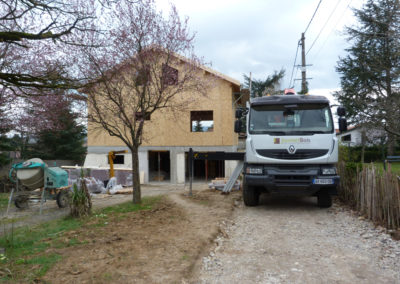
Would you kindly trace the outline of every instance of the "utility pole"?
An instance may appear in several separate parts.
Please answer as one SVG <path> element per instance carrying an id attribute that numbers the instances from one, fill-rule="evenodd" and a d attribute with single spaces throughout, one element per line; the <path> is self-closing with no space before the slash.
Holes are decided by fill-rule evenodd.
<path id="1" fill-rule="evenodd" d="M 301 92 L 302 94 L 306 94 L 307 93 L 307 89 L 306 72 L 306 63 L 305 46 L 305 36 L 303 32 L 301 37 L 302 55 L 302 77 Z"/>

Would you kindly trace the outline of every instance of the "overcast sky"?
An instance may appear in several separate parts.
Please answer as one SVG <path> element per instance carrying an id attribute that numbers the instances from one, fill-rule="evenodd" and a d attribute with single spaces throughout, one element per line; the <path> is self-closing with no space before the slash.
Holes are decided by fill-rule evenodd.
<path id="1" fill-rule="evenodd" d="M 168 11 L 170 2 L 175 4 L 181 16 L 188 16 L 191 30 L 196 32 L 196 54 L 212 64 L 212 68 L 236 79 L 243 83 L 243 74 L 252 72 L 253 78 L 264 79 L 276 70 L 285 69 L 286 75 L 282 87 L 288 87 L 290 79 L 298 41 L 305 30 L 320 0 L 189 0 L 157 0 L 158 8 Z M 339 56 L 345 55 L 344 49 L 349 45 L 343 27 L 356 24 L 351 7 L 360 8 L 364 1 L 360 0 L 323 0 L 306 34 L 306 52 L 310 48 L 314 40 L 320 35 L 306 57 L 306 62 L 313 65 L 307 68 L 307 77 L 314 78 L 309 83 L 310 94 L 327 95 L 340 87 L 340 80 L 335 68 Z M 301 86 L 300 81 L 295 81 L 295 90 L 300 92 Z M 295 70 L 296 79 L 301 78 L 301 70 Z M 296 64 L 301 64 L 300 48 Z"/>

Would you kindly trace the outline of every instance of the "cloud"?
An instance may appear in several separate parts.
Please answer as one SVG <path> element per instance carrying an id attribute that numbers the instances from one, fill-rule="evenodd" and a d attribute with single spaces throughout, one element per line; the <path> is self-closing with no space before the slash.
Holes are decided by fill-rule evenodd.
<path id="1" fill-rule="evenodd" d="M 237 79 L 243 81 L 242 74 L 252 72 L 254 78 L 263 79 L 277 70 L 286 68 L 286 77 L 284 83 L 284 87 L 288 86 L 298 41 L 306 27 L 317 5 L 320 0 L 304 0 L 300 1 L 286 0 L 277 1 L 269 0 L 204 0 L 200 1 L 176 0 L 174 2 L 181 16 L 188 16 L 191 30 L 197 32 L 195 47 L 196 53 L 212 63 L 212 67 L 218 71 Z M 307 77 L 313 77 L 309 82 L 310 90 L 333 89 L 340 87 L 339 76 L 334 69 L 339 56 L 345 54 L 344 50 L 349 44 L 342 33 L 344 25 L 352 25 L 355 21 L 348 3 L 352 6 L 360 7 L 363 0 L 345 0 L 340 2 L 334 1 L 323 1 L 306 34 L 306 51 L 321 31 L 321 33 L 306 58 L 307 64 L 313 64 L 307 68 Z M 158 8 L 167 11 L 169 0 L 157 0 Z M 300 82 L 296 80 L 295 89 L 300 90 Z M 297 78 L 300 78 L 301 71 L 297 70 Z M 297 64 L 301 62 L 299 52 Z"/>

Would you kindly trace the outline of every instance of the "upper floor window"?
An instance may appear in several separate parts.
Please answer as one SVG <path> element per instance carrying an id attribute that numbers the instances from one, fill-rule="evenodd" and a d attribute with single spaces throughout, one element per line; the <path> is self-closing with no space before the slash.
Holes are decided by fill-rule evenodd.
<path id="1" fill-rule="evenodd" d="M 163 85 L 176 85 L 178 82 L 178 70 L 166 64 L 163 64 L 162 67 L 162 81 Z"/>
<path id="2" fill-rule="evenodd" d="M 151 78 L 150 69 L 148 66 L 147 68 L 143 68 L 136 71 L 136 86 L 138 86 L 147 85 L 150 81 L 151 83 Z"/>
<path id="3" fill-rule="evenodd" d="M 191 111 L 191 132 L 212 132 L 214 128 L 213 113 L 213 111 Z"/>
<path id="4" fill-rule="evenodd" d="M 136 112 L 135 115 L 136 120 L 142 120 L 143 118 L 143 113 L 139 112 Z M 152 115 L 148 112 L 146 112 L 144 116 L 144 120 L 150 120 L 151 116 Z"/>

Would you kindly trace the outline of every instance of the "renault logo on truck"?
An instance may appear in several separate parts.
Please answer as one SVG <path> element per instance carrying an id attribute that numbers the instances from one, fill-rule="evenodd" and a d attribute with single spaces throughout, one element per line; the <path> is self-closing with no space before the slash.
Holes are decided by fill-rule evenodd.
<path id="1" fill-rule="evenodd" d="M 288 149 L 288 153 L 291 154 L 295 154 L 296 150 L 294 146 L 295 145 L 290 145 Z"/>

